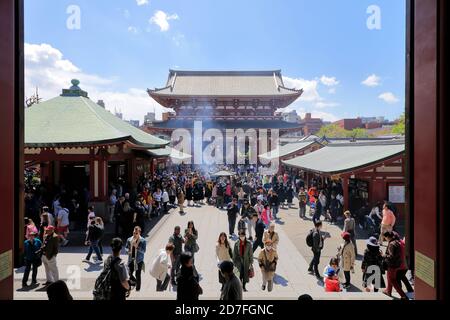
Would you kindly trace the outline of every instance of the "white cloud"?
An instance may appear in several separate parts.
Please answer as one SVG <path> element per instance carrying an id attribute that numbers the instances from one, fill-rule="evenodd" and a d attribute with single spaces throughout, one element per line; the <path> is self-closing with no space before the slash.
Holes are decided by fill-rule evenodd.
<path id="1" fill-rule="evenodd" d="M 318 89 L 318 80 L 308 80 L 301 78 L 292 78 L 284 76 L 283 79 L 284 85 L 288 88 L 303 89 L 304 91 L 302 95 L 299 99 L 303 101 L 313 102 L 317 101 L 321 101 L 322 99 L 319 94 Z"/>
<path id="2" fill-rule="evenodd" d="M 384 100 L 386 103 L 393 104 L 397 103 L 400 100 L 391 92 L 386 92 L 379 95 L 378 98 Z"/>
<path id="3" fill-rule="evenodd" d="M 375 87 L 380 85 L 380 82 L 381 78 L 374 74 L 373 74 L 368 77 L 368 78 L 363 81 L 362 82 L 363 85 L 370 87 Z"/>
<path id="4" fill-rule="evenodd" d="M 144 115 L 148 112 L 155 110 L 158 116 L 167 109 L 161 106 L 148 95 L 145 88 L 130 88 L 120 91 L 112 89 L 115 85 L 120 85 L 118 78 L 110 77 L 104 77 L 84 72 L 73 63 L 63 57 L 62 52 L 48 44 L 31 44 L 25 43 L 25 93 L 28 98 L 34 93 L 36 86 L 39 88 L 39 94 L 44 101 L 60 95 L 63 88 L 71 87 L 70 80 L 75 78 L 80 80 L 80 86 L 83 90 L 87 91 L 91 100 L 95 102 L 98 100 L 104 100 L 107 109 L 112 111 L 116 108 L 122 110 L 126 119 L 138 119 L 142 124 Z"/>
<path id="5" fill-rule="evenodd" d="M 147 0 L 136 0 L 137 5 L 139 6 L 148 5 L 149 1 Z"/>
<path id="6" fill-rule="evenodd" d="M 128 29 L 128 31 L 132 33 L 137 34 L 139 33 L 139 29 L 137 27 L 133 26 L 129 26 Z"/>
<path id="7" fill-rule="evenodd" d="M 170 26 L 169 21 L 172 20 L 178 20 L 179 18 L 177 14 L 173 14 L 169 15 L 163 11 L 159 10 L 154 13 L 154 15 L 150 18 L 149 22 L 152 24 L 155 24 L 159 26 L 160 30 L 160 31 L 164 32 L 169 30 Z"/>
<path id="8" fill-rule="evenodd" d="M 328 77 L 324 75 L 320 78 L 321 83 L 325 85 L 330 87 L 335 86 L 339 84 L 339 81 L 336 80 L 336 77 Z"/>
<path id="9" fill-rule="evenodd" d="M 315 107 L 320 108 L 335 107 L 340 105 L 339 103 L 331 102 L 317 102 L 315 105 Z"/>

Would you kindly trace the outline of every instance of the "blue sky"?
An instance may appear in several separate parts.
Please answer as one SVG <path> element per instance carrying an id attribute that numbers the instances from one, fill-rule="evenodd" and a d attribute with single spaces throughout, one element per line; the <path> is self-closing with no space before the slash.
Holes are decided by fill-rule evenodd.
<path id="1" fill-rule="evenodd" d="M 41 95 L 47 99 L 59 94 L 62 87 L 68 87 L 71 78 L 78 78 L 93 100 L 103 99 L 111 110 L 116 108 L 124 113 L 125 117 L 142 120 L 145 113 L 154 109 L 159 113 L 162 109 L 146 95 L 145 89 L 164 86 L 170 68 L 208 70 L 248 70 L 281 69 L 287 85 L 305 88 L 305 95 L 290 107 L 302 114 L 310 112 L 327 120 L 359 116 L 384 116 L 392 120 L 404 112 L 405 60 L 405 0 L 284 0 L 148 0 L 25 0 L 26 92 L 28 96 L 39 86 Z M 369 30 L 366 23 L 370 15 L 366 11 L 371 4 L 380 7 L 381 30 Z M 80 29 L 70 30 L 65 24 L 71 15 L 65 12 L 71 4 L 80 8 Z"/>

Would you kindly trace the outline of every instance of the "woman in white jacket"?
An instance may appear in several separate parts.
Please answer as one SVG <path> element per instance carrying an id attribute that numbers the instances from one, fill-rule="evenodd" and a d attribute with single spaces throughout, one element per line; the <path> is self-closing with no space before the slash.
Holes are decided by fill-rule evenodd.
<path id="1" fill-rule="evenodd" d="M 174 249 L 174 245 L 170 243 L 167 244 L 165 249 L 161 249 L 160 251 L 154 260 L 151 267 L 150 273 L 157 281 L 156 291 L 164 291 L 167 289 L 170 279 L 170 275 L 169 270 L 171 267 L 171 255 Z"/>

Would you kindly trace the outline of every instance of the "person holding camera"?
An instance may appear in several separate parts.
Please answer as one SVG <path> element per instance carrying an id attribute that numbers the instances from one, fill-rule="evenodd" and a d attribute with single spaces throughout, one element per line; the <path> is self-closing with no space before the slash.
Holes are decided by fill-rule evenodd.
<path id="1" fill-rule="evenodd" d="M 144 255 L 146 251 L 146 239 L 141 236 L 141 229 L 139 226 L 135 226 L 133 232 L 133 236 L 127 239 L 126 246 L 127 251 L 128 249 L 128 266 L 131 280 L 136 283 L 136 291 L 140 291 L 141 283 L 141 273 L 144 266 Z M 134 272 L 136 272 L 136 276 L 133 276 Z"/>

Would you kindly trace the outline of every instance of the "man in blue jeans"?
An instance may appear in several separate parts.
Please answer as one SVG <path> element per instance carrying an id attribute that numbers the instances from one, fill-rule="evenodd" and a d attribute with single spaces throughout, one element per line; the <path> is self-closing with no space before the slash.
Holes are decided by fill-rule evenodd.
<path id="1" fill-rule="evenodd" d="M 38 237 L 37 239 L 37 233 L 31 232 L 29 235 L 29 239 L 25 241 L 24 246 L 25 269 L 22 281 L 22 286 L 27 288 L 28 277 L 29 279 L 29 274 L 32 268 L 32 280 L 31 284 L 32 286 L 37 284 L 37 276 L 38 268 L 41 264 L 41 260 L 40 256 L 37 252 L 41 249 L 42 243 Z"/>
<path id="2" fill-rule="evenodd" d="M 101 262 L 103 261 L 101 251 L 100 253 L 99 245 L 99 241 L 101 237 L 102 233 L 102 231 L 100 227 L 96 224 L 95 219 L 92 219 L 88 229 L 88 232 L 85 244 L 90 246 L 89 247 L 89 251 L 86 257 L 83 261 L 84 262 L 90 262 L 90 259 L 93 252 L 95 252 L 97 257 L 97 262 Z"/>

